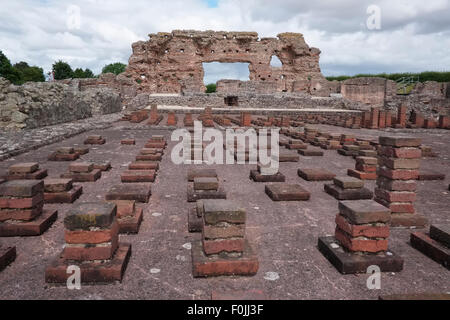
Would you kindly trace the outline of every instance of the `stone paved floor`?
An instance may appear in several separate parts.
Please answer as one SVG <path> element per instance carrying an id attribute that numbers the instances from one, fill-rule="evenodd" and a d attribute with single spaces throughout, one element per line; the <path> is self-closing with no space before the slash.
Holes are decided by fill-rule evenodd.
<path id="1" fill-rule="evenodd" d="M 89 130 L 106 128 L 110 126 L 112 122 L 119 120 L 122 116 L 121 112 L 113 114 L 97 116 L 68 123 L 59 124 L 30 130 L 16 131 L 0 131 L 0 160 L 3 160 L 15 155 L 41 147 L 48 144 L 60 141 Z"/>
<path id="2" fill-rule="evenodd" d="M 152 195 L 149 204 L 144 205 L 145 219 L 138 235 L 120 235 L 120 241 L 132 243 L 132 256 L 122 283 L 108 285 L 84 286 L 78 291 L 70 291 L 64 287 L 49 285 L 44 282 L 44 268 L 61 252 L 63 244 L 63 217 L 71 205 L 47 205 L 60 211 L 58 220 L 43 236 L 30 238 L 0 238 L 0 244 L 17 246 L 18 255 L 15 262 L 0 273 L 0 299 L 209 299 L 212 290 L 263 289 L 271 299 L 375 299 L 381 294 L 450 291 L 449 271 L 412 248 L 408 243 L 410 230 L 394 229 L 390 238 L 390 248 L 405 259 L 404 271 L 382 275 L 381 290 L 368 290 L 366 286 L 367 275 L 341 275 L 317 250 L 317 237 L 334 233 L 334 218 L 337 212 L 338 202 L 323 191 L 323 182 L 307 182 L 296 175 L 298 167 L 323 167 L 340 175 L 345 175 L 347 168 L 354 168 L 354 160 L 350 157 L 344 157 L 330 150 L 321 158 L 302 157 L 298 163 L 282 163 L 280 171 L 287 176 L 287 181 L 300 184 L 313 194 L 309 202 L 273 203 L 264 193 L 264 185 L 251 182 L 248 177 L 252 165 L 215 165 L 228 193 L 227 198 L 248 209 L 247 236 L 259 255 L 260 269 L 255 277 L 222 277 L 207 279 L 193 279 L 189 245 L 201 235 L 187 233 L 187 209 L 195 204 L 186 203 L 186 175 L 189 165 L 173 165 L 170 159 L 170 151 L 177 142 L 170 142 L 163 158 L 158 176 L 152 188 Z M 67 170 L 68 162 L 47 162 L 46 158 L 56 147 L 81 145 L 88 134 L 100 134 L 108 140 L 105 145 L 91 147 L 90 152 L 81 158 L 87 160 L 111 160 L 113 169 L 95 183 L 83 183 L 84 193 L 78 201 L 102 201 L 109 187 L 120 182 L 120 175 L 152 134 L 163 134 L 170 141 L 170 130 L 148 129 L 148 126 L 118 122 L 109 128 L 90 131 L 0 162 L 0 176 L 12 164 L 31 160 L 40 162 L 41 168 L 48 168 L 50 177 L 56 177 Z M 423 138 L 424 142 L 440 153 L 440 158 L 423 159 L 421 167 L 447 173 L 445 181 L 420 181 L 416 209 L 435 223 L 450 222 L 450 192 L 448 188 L 450 181 L 450 134 L 439 130 L 411 133 Z M 324 130 L 353 133 L 359 136 L 377 136 L 381 132 L 372 130 L 352 130 L 328 126 L 318 126 Z M 119 140 L 134 137 L 138 143 L 134 146 L 121 146 Z M 373 189 L 375 182 L 368 182 L 367 186 Z M 269 277 L 275 273 L 280 278 Z"/>

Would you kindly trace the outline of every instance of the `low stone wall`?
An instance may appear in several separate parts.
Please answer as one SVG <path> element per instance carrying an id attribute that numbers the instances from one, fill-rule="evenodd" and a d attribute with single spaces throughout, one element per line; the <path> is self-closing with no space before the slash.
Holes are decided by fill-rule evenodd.
<path id="1" fill-rule="evenodd" d="M 368 110 L 371 106 L 341 98 L 327 97 L 316 97 L 306 94 L 280 93 L 274 94 L 232 94 L 238 97 L 238 108 L 262 108 L 295 109 L 305 109 L 316 108 L 358 110 Z M 225 104 L 225 98 L 229 95 L 221 93 L 216 93 L 212 94 L 197 94 L 173 96 L 154 96 L 146 94 L 139 95 L 129 103 L 126 110 L 138 110 L 154 104 L 159 105 L 167 105 L 197 107 L 231 108 Z"/>
<path id="2" fill-rule="evenodd" d="M 114 90 L 107 88 L 89 88 L 80 92 L 79 84 L 73 83 L 66 84 L 61 82 L 46 82 L 38 83 L 30 82 L 20 86 L 13 85 L 7 80 L 0 78 L 0 129 L 11 130 L 27 128 L 28 129 L 35 128 L 82 119 L 98 115 L 120 112 L 122 108 L 120 97 Z"/>

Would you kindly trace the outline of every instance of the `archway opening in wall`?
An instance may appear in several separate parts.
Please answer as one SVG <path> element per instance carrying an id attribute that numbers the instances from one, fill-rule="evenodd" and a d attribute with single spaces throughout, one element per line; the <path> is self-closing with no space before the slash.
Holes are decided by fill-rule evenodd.
<path id="1" fill-rule="evenodd" d="M 229 80 L 234 80 L 249 81 L 250 79 L 249 63 L 239 62 L 232 63 L 212 62 L 203 62 L 204 76 L 204 85 L 212 84 L 216 84 L 217 81 L 226 79 Z"/>
<path id="2" fill-rule="evenodd" d="M 275 55 L 274 54 L 271 58 L 270 65 L 271 67 L 276 68 L 280 68 L 282 67 L 282 63 L 279 58 Z"/>

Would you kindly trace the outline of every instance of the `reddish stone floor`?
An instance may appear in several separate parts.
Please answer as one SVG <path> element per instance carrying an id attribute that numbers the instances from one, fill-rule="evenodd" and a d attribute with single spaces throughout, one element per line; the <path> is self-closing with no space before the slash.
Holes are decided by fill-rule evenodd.
<path id="1" fill-rule="evenodd" d="M 311 200 L 298 202 L 273 202 L 264 192 L 265 183 L 256 183 L 249 179 L 249 172 L 257 165 L 214 165 L 226 189 L 228 198 L 247 210 L 247 236 L 259 256 L 260 268 L 255 277 L 224 277 L 204 279 L 193 279 L 190 244 L 199 239 L 201 234 L 188 234 L 187 221 L 188 209 L 196 204 L 186 202 L 187 172 L 189 165 L 174 165 L 170 159 L 170 151 L 177 142 L 170 142 L 170 131 L 153 129 L 144 124 L 131 125 L 127 122 L 117 122 L 112 128 L 87 132 L 60 142 L 0 162 L 0 175 L 4 174 L 9 166 L 15 163 L 34 161 L 39 162 L 41 168 L 49 170 L 49 177 L 57 177 L 67 171 L 69 162 L 47 162 L 47 156 L 58 147 L 82 145 L 86 136 L 98 134 L 106 138 L 106 145 L 90 146 L 90 152 L 80 158 L 86 161 L 99 161 L 110 160 L 113 168 L 94 183 L 81 183 L 84 193 L 76 202 L 103 201 L 106 193 L 111 186 L 120 183 L 120 173 L 125 170 L 153 134 L 164 134 L 168 143 L 153 187 L 149 204 L 139 206 L 144 207 L 144 219 L 138 235 L 120 235 L 120 241 L 132 243 L 132 255 L 122 283 L 108 285 L 82 286 L 81 290 L 70 291 L 64 286 L 47 285 L 44 281 L 44 269 L 61 252 L 63 244 L 63 217 L 71 205 L 46 204 L 49 209 L 59 209 L 58 221 L 43 236 L 27 238 L 0 238 L 0 244 L 17 247 L 17 258 L 11 265 L 0 273 L 0 299 L 210 299 L 212 291 L 244 290 L 248 289 L 261 290 L 271 299 L 376 299 L 379 295 L 430 292 L 450 292 L 449 271 L 411 247 L 408 242 L 411 230 L 398 229 L 392 230 L 389 247 L 405 259 L 403 272 L 393 274 L 382 274 L 380 290 L 369 290 L 366 286 L 367 275 L 341 275 L 317 249 L 318 236 L 334 234 L 335 220 L 339 202 L 323 191 L 323 182 L 308 182 L 296 175 L 299 167 L 313 167 L 324 168 L 338 175 L 346 175 L 347 169 L 355 166 L 354 158 L 341 156 L 335 150 L 324 150 L 324 157 L 301 157 L 298 163 L 280 163 L 280 170 L 286 177 L 286 182 L 299 184 L 311 192 Z M 450 223 L 450 192 L 448 188 L 450 181 L 450 134 L 436 130 L 410 134 L 423 138 L 423 143 L 432 146 L 441 156 L 422 160 L 422 168 L 447 174 L 446 180 L 420 181 L 416 209 L 434 223 Z M 382 131 L 361 129 L 355 130 L 319 125 L 320 130 L 332 132 L 351 133 L 357 136 L 378 136 Z M 121 145 L 120 141 L 129 138 L 136 138 L 136 145 Z M 375 181 L 366 181 L 366 187 L 373 190 Z M 276 272 L 280 278 L 274 280 L 271 276 Z M 177 119 L 182 123 L 183 117 Z"/>

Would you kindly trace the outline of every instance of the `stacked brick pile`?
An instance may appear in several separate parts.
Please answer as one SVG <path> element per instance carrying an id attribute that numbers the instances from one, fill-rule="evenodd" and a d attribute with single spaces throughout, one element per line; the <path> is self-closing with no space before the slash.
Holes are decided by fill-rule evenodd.
<path id="1" fill-rule="evenodd" d="M 355 169 L 348 169 L 347 174 L 350 176 L 363 180 L 377 180 L 377 169 L 378 159 L 373 157 L 369 157 L 357 156 L 356 161 Z"/>
<path id="2" fill-rule="evenodd" d="M 411 245 L 415 248 L 435 261 L 441 264 L 445 267 L 450 270 L 450 224 L 434 224 L 430 226 L 429 233 L 419 232 L 415 232 L 411 233 L 410 240 Z"/>
<path id="3" fill-rule="evenodd" d="M 94 182 L 101 178 L 102 170 L 94 168 L 94 164 L 90 162 L 72 162 L 69 166 L 69 172 L 67 173 L 61 174 L 61 178 L 66 179 L 71 179 L 75 182 Z"/>
<path id="4" fill-rule="evenodd" d="M 162 121 L 163 117 L 163 116 L 158 114 L 157 106 L 156 105 L 152 105 L 150 112 L 150 115 L 149 120 L 147 124 L 150 125 L 157 125 Z"/>
<path id="5" fill-rule="evenodd" d="M 344 176 L 342 177 L 335 177 L 333 180 L 333 184 L 324 184 L 324 191 L 331 195 L 338 200 L 356 200 L 373 199 L 373 192 L 368 189 L 364 187 L 364 181 L 353 177 Z"/>
<path id="6" fill-rule="evenodd" d="M 48 174 L 47 169 L 39 169 L 39 164 L 34 162 L 32 163 L 20 163 L 10 166 L 8 170 L 8 174 L 4 178 L 9 181 L 10 180 L 40 180 L 45 178 Z"/>
<path id="7" fill-rule="evenodd" d="M 73 186 L 73 179 L 44 179 L 44 199 L 45 203 L 72 203 L 79 198 L 83 191 L 82 186 Z"/>
<path id="8" fill-rule="evenodd" d="M 240 126 L 243 127 L 250 127 L 252 124 L 252 117 L 250 113 L 246 112 L 241 112 L 240 119 Z"/>
<path id="9" fill-rule="evenodd" d="M 417 180 L 419 176 L 419 170 L 421 154 L 421 140 L 417 138 L 401 137 L 380 137 L 379 142 L 380 146 L 378 150 L 380 167 L 378 169 L 377 187 L 375 190 L 375 200 L 390 209 L 392 213 L 391 226 L 403 226 L 407 227 L 416 226 L 424 226 L 426 222 L 425 217 L 415 214 L 414 203 L 416 196 Z"/>
<path id="10" fill-rule="evenodd" d="M 232 202 L 223 200 L 205 200 L 203 203 L 203 217 L 202 240 L 192 244 L 193 277 L 199 277 L 222 276 L 235 276 L 239 275 L 246 276 L 255 275 L 259 267 L 259 263 L 256 256 L 245 237 L 245 233 L 246 213 L 244 209 L 236 207 Z"/>
<path id="11" fill-rule="evenodd" d="M 111 202 L 117 206 L 117 220 L 119 227 L 119 234 L 135 234 L 139 232 L 139 228 L 143 219 L 143 208 L 136 207 L 136 200 L 112 200 L 108 202 Z"/>
<path id="12" fill-rule="evenodd" d="M 65 246 L 59 258 L 46 268 L 45 276 L 46 282 L 55 283 L 65 283 L 70 275 L 67 272 L 67 266 L 72 265 L 80 266 L 81 271 L 81 283 L 87 283 L 121 281 L 122 277 L 131 254 L 131 245 L 127 244 L 119 244 L 119 228 L 116 215 L 116 205 L 112 203 L 84 203 L 75 206 L 69 211 L 64 220 L 65 234 Z"/>
<path id="13" fill-rule="evenodd" d="M 80 155 L 81 154 L 77 153 L 73 147 L 63 147 L 58 149 L 48 157 L 49 162 L 50 161 L 74 161 L 78 159 Z"/>
<path id="14" fill-rule="evenodd" d="M 148 117 L 148 112 L 145 110 L 138 110 L 140 111 L 136 111 L 132 112 L 129 118 L 129 121 L 133 123 L 139 123 L 147 119 Z"/>
<path id="15" fill-rule="evenodd" d="M 251 170 L 250 173 L 250 179 L 251 179 L 256 182 L 285 182 L 285 176 L 281 173 L 279 171 L 275 172 L 271 169 L 266 166 L 261 165 L 263 164 L 258 163 L 257 168 L 256 170 Z"/>
<path id="16" fill-rule="evenodd" d="M 339 213 L 336 218 L 336 222 L 335 237 L 332 236 L 319 238 L 319 249 L 338 270 L 343 274 L 356 273 L 366 273 L 368 267 L 374 265 L 378 266 L 382 272 L 394 272 L 401 271 L 403 267 L 403 260 L 395 255 L 393 252 L 388 250 L 388 245 L 390 213 L 389 209 L 372 200 L 357 200 L 355 201 L 343 201 L 339 202 Z"/>
<path id="17" fill-rule="evenodd" d="M 93 136 L 88 136 L 88 137 L 84 142 L 85 145 L 102 145 L 106 143 L 106 141 L 102 136 L 98 135 L 91 135 Z"/>
<path id="18" fill-rule="evenodd" d="M 299 139 L 289 139 L 288 143 L 286 146 L 286 148 L 293 150 L 307 149 L 307 145 L 303 143 L 303 141 Z"/>
<path id="19" fill-rule="evenodd" d="M 0 184 L 0 236 L 36 236 L 41 234 L 49 228 L 57 218 L 57 211 L 48 210 L 44 210 L 44 182 L 35 180 L 13 180 Z"/>
<path id="20" fill-rule="evenodd" d="M 162 159 L 162 149 L 160 148 L 143 148 L 142 150 L 141 148 L 140 154 L 136 156 L 136 161 L 161 161 Z"/>
<path id="21" fill-rule="evenodd" d="M 327 139 L 324 143 L 319 146 L 323 149 L 330 150 L 336 150 L 341 149 L 341 146 L 340 141 L 341 135 L 339 134 L 334 133 L 330 133 L 325 136 Z"/>
<path id="22" fill-rule="evenodd" d="M 178 119 L 174 112 L 170 112 L 168 113 L 167 122 L 167 126 L 176 126 L 178 122 Z"/>
<path id="23" fill-rule="evenodd" d="M 193 178 L 192 182 L 188 183 L 187 196 L 188 202 L 194 202 L 201 199 L 226 199 L 226 193 L 223 186 L 221 186 L 217 177 L 206 177 L 198 176 Z"/>

